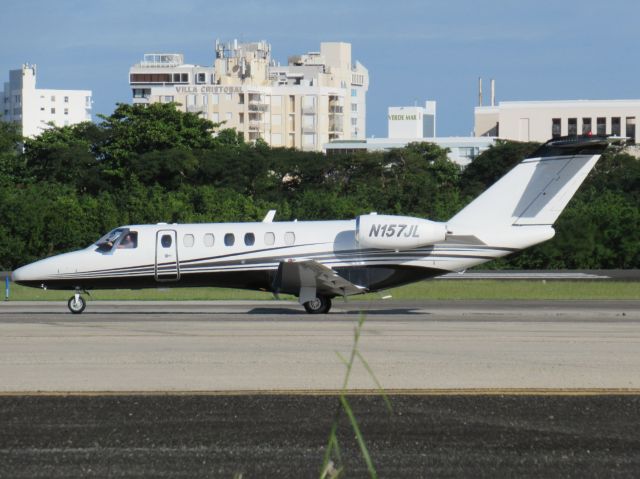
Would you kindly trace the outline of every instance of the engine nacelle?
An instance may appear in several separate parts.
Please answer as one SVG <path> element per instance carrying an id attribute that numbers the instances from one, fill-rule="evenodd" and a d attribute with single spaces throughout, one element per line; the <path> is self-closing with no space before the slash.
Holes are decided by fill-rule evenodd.
<path id="1" fill-rule="evenodd" d="M 367 248 L 405 250 L 433 244 L 444 240 L 446 236 L 446 225 L 420 218 L 400 216 L 368 214 L 359 216 L 356 220 L 356 240 L 360 247 Z"/>

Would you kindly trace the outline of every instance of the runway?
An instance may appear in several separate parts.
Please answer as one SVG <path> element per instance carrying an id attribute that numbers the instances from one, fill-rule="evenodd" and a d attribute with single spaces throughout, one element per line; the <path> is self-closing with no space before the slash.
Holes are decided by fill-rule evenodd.
<path id="1" fill-rule="evenodd" d="M 379 477 L 636 477 L 640 471 L 640 407 L 640 301 L 516 301 L 426 302 L 386 301 L 337 303 L 329 316 L 309 316 L 294 302 L 90 302 L 85 314 L 70 315 L 64 303 L 0 302 L 0 477 L 318 477 L 329 433 L 336 416 L 344 477 L 370 477 L 357 441 L 337 397 L 346 369 L 336 353 L 348 356 L 359 317 L 366 317 L 358 348 L 389 396 L 392 412 L 387 410 L 368 371 L 357 361 L 348 384 L 349 400 Z"/>
<path id="2" fill-rule="evenodd" d="M 0 392 L 17 394 L 40 392 L 82 393 L 119 392 L 203 392 L 336 391 L 342 387 L 345 369 L 337 353 L 347 356 L 352 348 L 354 327 L 362 314 L 366 318 L 358 348 L 384 388 L 392 391 L 511 390 L 640 390 L 640 301 L 522 301 L 408 302 L 404 301 L 336 302 L 331 314 L 324 316 L 308 316 L 296 303 L 274 302 L 90 302 L 83 315 L 70 315 L 64 303 L 34 303 L 8 302 L 0 304 Z M 357 361 L 347 387 L 353 390 L 371 390 L 377 387 L 367 370 Z"/>

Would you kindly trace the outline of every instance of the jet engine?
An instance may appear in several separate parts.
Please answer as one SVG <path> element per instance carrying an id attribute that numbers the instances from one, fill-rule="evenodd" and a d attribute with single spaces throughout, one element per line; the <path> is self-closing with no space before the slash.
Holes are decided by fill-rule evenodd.
<path id="1" fill-rule="evenodd" d="M 356 240 L 360 247 L 367 248 L 405 250 L 433 244 L 444 240 L 446 235 L 446 225 L 424 219 L 412 217 L 385 215 L 370 214 L 357 217 L 356 222 Z"/>

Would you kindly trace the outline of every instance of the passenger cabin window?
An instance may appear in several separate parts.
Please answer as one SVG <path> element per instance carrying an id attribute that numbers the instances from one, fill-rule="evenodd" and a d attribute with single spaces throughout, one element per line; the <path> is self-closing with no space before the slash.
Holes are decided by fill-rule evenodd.
<path id="1" fill-rule="evenodd" d="M 244 237 L 244 242 L 246 246 L 253 246 L 255 243 L 255 235 L 252 233 L 246 233 Z"/>
<path id="2" fill-rule="evenodd" d="M 118 249 L 133 249 L 137 248 L 138 240 L 138 233 L 134 231 L 130 231 L 123 235 L 120 241 L 117 246 Z"/>
<path id="3" fill-rule="evenodd" d="M 284 238 L 285 244 L 291 246 L 289 245 L 293 245 L 295 242 L 295 234 L 292 232 L 286 232 Z"/>
<path id="4" fill-rule="evenodd" d="M 227 233 L 224 238 L 224 242 L 226 246 L 233 246 L 235 242 L 235 237 L 233 233 Z"/>
<path id="5" fill-rule="evenodd" d="M 205 234 L 204 237 L 203 241 L 205 246 L 208 247 L 213 247 L 214 245 L 215 239 L 213 234 L 209 233 L 207 234 Z"/>
<path id="6" fill-rule="evenodd" d="M 275 242 L 275 234 L 272 232 L 266 232 L 264 236 L 264 240 L 265 244 L 270 246 L 274 244 Z"/>
<path id="7" fill-rule="evenodd" d="M 172 243 L 172 236 L 168 234 L 166 234 L 161 237 L 161 243 L 162 247 L 167 248 L 171 247 Z"/>
<path id="8" fill-rule="evenodd" d="M 185 247 L 193 247 L 194 245 L 194 235 L 190 234 L 185 234 L 183 238 L 183 243 Z"/>

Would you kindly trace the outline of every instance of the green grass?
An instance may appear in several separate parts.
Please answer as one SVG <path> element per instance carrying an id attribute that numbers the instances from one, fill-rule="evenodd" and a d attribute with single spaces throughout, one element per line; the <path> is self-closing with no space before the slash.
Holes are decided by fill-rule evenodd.
<path id="1" fill-rule="evenodd" d="M 354 299 L 368 300 L 391 294 L 394 299 L 411 300 L 436 300 L 507 299 L 534 300 L 556 299 L 577 300 L 600 299 L 640 299 L 640 282 L 592 281 L 495 280 L 432 280 L 412 284 L 380 293 L 354 297 Z M 160 289 L 130 290 L 101 290 L 91 291 L 91 299 L 98 300 L 273 300 L 273 295 L 269 293 L 220 288 L 164 288 Z M 67 300 L 71 295 L 71 291 L 47 291 L 11 284 L 10 299 L 19 301 L 30 300 L 49 300 L 54 301 Z M 292 299 L 292 297 L 283 295 L 280 299 Z"/>

